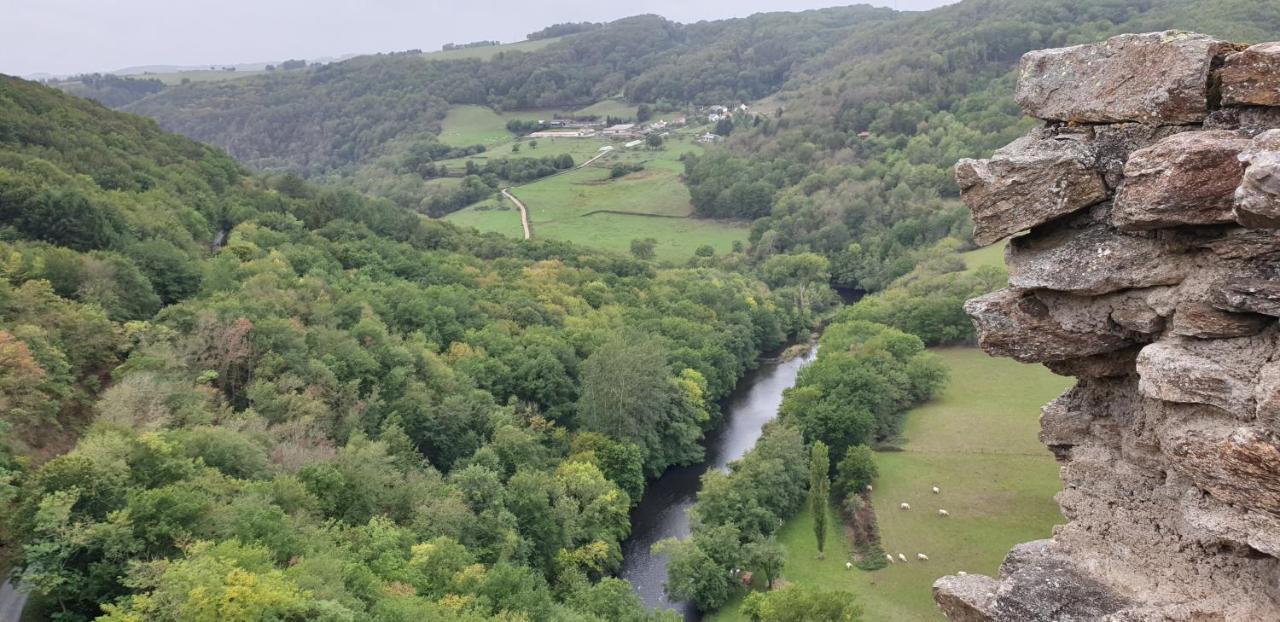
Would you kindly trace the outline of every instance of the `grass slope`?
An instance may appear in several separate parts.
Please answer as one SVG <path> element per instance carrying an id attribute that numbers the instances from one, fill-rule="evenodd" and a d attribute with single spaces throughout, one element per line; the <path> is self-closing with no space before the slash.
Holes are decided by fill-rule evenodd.
<path id="1" fill-rule="evenodd" d="M 1004 251 L 1006 247 L 1006 243 L 997 243 L 960 254 L 967 269 L 971 271 L 983 267 L 991 266 L 1004 268 Z"/>
<path id="2" fill-rule="evenodd" d="M 748 224 L 690 218 L 692 209 L 688 188 L 681 182 L 681 154 L 702 151 L 690 138 L 673 136 L 661 150 L 623 150 L 620 144 L 600 139 L 541 139 L 534 149 L 524 140 L 519 156 L 541 156 L 568 153 L 581 163 L 596 155 L 601 146 L 612 144 L 618 150 L 590 166 L 514 188 L 512 192 L 529 206 L 534 235 L 571 241 L 593 248 L 628 253 L 631 239 L 651 237 L 657 239 L 656 258 L 661 261 L 685 261 L 699 245 L 709 244 L 719 252 L 729 252 L 735 240 L 745 241 L 749 232 Z M 446 216 L 446 221 L 513 236 L 521 236 L 518 213 L 501 199 L 491 199 Z M 617 179 L 609 179 L 608 167 L 617 162 L 644 163 L 645 170 Z M 501 143 L 482 156 L 501 157 L 512 155 L 508 143 Z M 464 166 L 461 160 L 447 163 L 451 168 Z"/>
<path id="3" fill-rule="evenodd" d="M 523 41 L 492 46 L 484 46 L 447 50 L 440 50 L 423 53 L 421 57 L 425 60 L 451 60 L 470 59 L 491 60 L 500 53 L 519 52 L 531 52 L 543 48 L 563 37 L 554 37 L 545 39 L 529 41 Z"/>
<path id="4" fill-rule="evenodd" d="M 783 578 L 797 584 L 850 590 L 858 595 L 870 620 L 943 620 L 931 598 L 930 587 L 935 578 L 961 570 L 993 575 L 1008 549 L 1016 543 L 1050 536 L 1052 526 L 1062 520 L 1052 497 L 1060 487 L 1056 464 L 1038 440 L 1038 409 L 1070 385 L 1069 379 L 1053 375 L 1044 368 L 991 357 L 973 348 L 936 349 L 951 373 L 950 384 L 939 398 L 911 412 L 906 419 L 904 452 L 880 452 L 875 456 L 881 473 L 872 497 L 886 551 L 906 554 L 911 561 L 874 572 L 844 569 L 848 551 L 834 513 L 827 521 L 837 527 L 829 534 L 826 561 L 817 561 L 810 514 L 806 510 L 785 525 L 778 536 L 789 552 Z M 713 622 L 744 620 L 736 603 L 708 619 Z M 928 554 L 930 562 L 915 562 L 917 552 Z M 897 509 L 903 500 L 913 506 L 910 512 Z M 950 519 L 935 514 L 940 507 L 950 511 Z M 935 483 L 943 492 L 935 496 L 929 490 Z"/>

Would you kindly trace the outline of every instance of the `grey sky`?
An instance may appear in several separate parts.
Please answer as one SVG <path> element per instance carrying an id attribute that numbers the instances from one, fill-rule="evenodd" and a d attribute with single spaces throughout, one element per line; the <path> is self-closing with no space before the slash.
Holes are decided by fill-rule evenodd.
<path id="1" fill-rule="evenodd" d="M 462 0 L 441 1 L 383 0 L 348 1 L 332 0 L 0 0 L 0 73 L 27 75 L 38 73 L 64 74 L 112 70 L 141 65 L 195 65 L 243 63 L 299 58 L 314 58 L 415 48 L 438 49 L 443 43 L 493 39 L 511 42 L 547 25 L 569 21 L 604 21 L 642 13 L 655 13 L 683 23 L 739 16 L 765 11 L 801 10 L 839 4 L 839 0 Z M 916 11 L 949 4 L 952 0 L 874 0 L 869 3 Z"/>

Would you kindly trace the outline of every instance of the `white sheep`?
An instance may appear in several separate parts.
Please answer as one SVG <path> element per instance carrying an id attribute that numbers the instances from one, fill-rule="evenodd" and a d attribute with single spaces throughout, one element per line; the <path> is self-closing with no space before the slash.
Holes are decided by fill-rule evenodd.
<path id="1" fill-rule="evenodd" d="M 932 493 L 934 494 L 938 494 L 940 493 L 940 489 L 936 486 L 933 486 L 932 489 Z"/>
<path id="2" fill-rule="evenodd" d="M 929 560 L 928 556 L 922 553 L 917 553 L 917 556 L 916 556 L 919 561 L 927 561 Z"/>
<path id="3" fill-rule="evenodd" d="M 966 576 L 969 574 L 965 571 L 958 571 L 957 574 L 962 577 Z"/>
<path id="4" fill-rule="evenodd" d="M 905 555 L 899 552 L 898 557 L 901 562 L 907 562 L 907 559 Z"/>
<path id="5" fill-rule="evenodd" d="M 949 517 L 950 515 L 948 511 L 944 509 L 938 509 L 938 514 L 943 517 Z"/>
<path id="6" fill-rule="evenodd" d="M 892 554 L 890 554 L 886 553 L 885 556 L 889 563 L 893 563 L 896 561 L 895 560 Z"/>
<path id="7" fill-rule="evenodd" d="M 910 504 L 905 502 L 901 502 L 899 506 L 901 510 L 910 510 L 911 508 Z"/>
<path id="8" fill-rule="evenodd" d="M 851 570 L 853 566 L 854 565 L 850 562 L 846 562 L 845 566 L 846 568 L 846 570 Z"/>
<path id="9" fill-rule="evenodd" d="M 869 484 L 867 484 L 865 488 L 868 493 L 872 492 L 873 490 L 873 486 Z"/>

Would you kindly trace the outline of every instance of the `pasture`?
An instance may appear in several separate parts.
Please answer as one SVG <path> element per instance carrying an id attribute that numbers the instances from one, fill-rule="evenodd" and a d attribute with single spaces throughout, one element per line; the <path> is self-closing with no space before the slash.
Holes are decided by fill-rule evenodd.
<path id="1" fill-rule="evenodd" d="M 874 572 L 844 569 L 849 550 L 838 519 L 832 510 L 826 560 L 817 561 L 810 512 L 804 511 L 784 525 L 778 536 L 789 553 L 782 577 L 789 582 L 828 589 L 845 589 L 857 594 L 869 620 L 922 621 L 944 620 L 931 598 L 931 585 L 938 577 L 960 571 L 993 575 L 1008 550 L 1016 543 L 1048 537 L 1053 525 L 1063 521 L 1052 496 L 1060 489 L 1057 467 L 1049 452 L 1037 441 L 1039 408 L 1069 386 L 1070 379 L 1053 375 L 1042 367 L 993 358 L 974 348 L 935 349 L 951 373 L 949 385 L 937 399 L 907 414 L 902 451 L 876 452 L 880 474 L 872 496 L 885 551 L 905 554 L 909 560 Z M 707 619 L 714 622 L 741 621 L 737 601 Z M 930 561 L 916 561 L 916 553 L 926 553 Z M 913 506 L 908 512 L 898 509 L 901 501 Z M 937 515 L 938 508 L 948 509 L 950 518 Z M 936 484 L 942 491 L 936 496 L 929 489 Z"/>
<path id="2" fill-rule="evenodd" d="M 554 37 L 545 39 L 507 43 L 495 46 L 481 46 L 446 50 L 424 51 L 421 56 L 425 60 L 450 60 L 477 59 L 487 61 L 492 59 L 500 53 L 519 52 L 531 52 L 544 47 L 560 39 L 562 37 Z"/>

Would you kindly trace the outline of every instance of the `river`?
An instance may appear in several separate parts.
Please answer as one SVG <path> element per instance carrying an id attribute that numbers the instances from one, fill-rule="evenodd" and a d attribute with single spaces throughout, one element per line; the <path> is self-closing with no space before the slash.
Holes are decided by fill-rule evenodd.
<path id="1" fill-rule="evenodd" d="M 666 579 L 666 557 L 651 554 L 650 546 L 668 537 L 685 538 L 691 532 L 686 512 L 694 503 L 701 475 L 711 468 L 724 469 L 751 449 L 759 438 L 766 423 L 776 417 L 783 391 L 794 385 L 799 370 L 816 356 L 816 346 L 805 356 L 782 362 L 765 363 L 742 378 L 724 405 L 724 422 L 705 439 L 706 454 L 704 462 L 692 466 L 673 468 L 648 486 L 640 502 L 631 514 L 632 534 L 623 544 L 624 561 L 620 576 L 629 581 L 648 607 L 678 610 L 691 622 L 702 617 L 691 604 L 668 601 L 662 587 Z"/>

